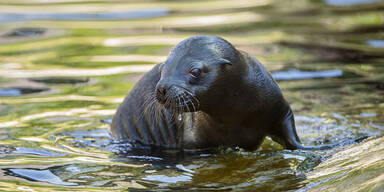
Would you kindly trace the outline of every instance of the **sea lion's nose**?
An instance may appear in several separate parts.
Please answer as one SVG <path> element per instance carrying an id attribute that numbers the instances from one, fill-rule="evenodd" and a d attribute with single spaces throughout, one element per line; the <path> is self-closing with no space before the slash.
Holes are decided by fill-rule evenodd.
<path id="1" fill-rule="evenodd" d="M 161 103 L 164 103 L 166 99 L 165 100 L 167 93 L 168 87 L 164 84 L 158 84 L 156 87 L 155 95 L 157 100 Z"/>
<path id="2" fill-rule="evenodd" d="M 164 87 L 159 87 L 156 89 L 158 94 L 161 96 L 165 96 L 167 91 L 166 92 L 166 88 Z"/>

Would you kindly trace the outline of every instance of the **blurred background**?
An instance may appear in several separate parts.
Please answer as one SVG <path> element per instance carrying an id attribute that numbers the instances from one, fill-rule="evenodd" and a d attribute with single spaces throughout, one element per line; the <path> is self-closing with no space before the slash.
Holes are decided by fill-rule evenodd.
<path id="1" fill-rule="evenodd" d="M 384 2 L 377 0 L 159 0 L 88 0 L 0 0 L 0 190 L 5 191 L 121 191 L 169 191 L 176 190 L 199 191 L 251 191 L 380 191 L 384 190 L 384 17 Z M 217 154 L 198 154 L 176 160 L 154 155 L 120 155 L 116 152 L 123 146 L 112 142 L 108 132 L 110 120 L 119 104 L 140 77 L 154 65 L 164 61 L 172 47 L 185 38 L 203 34 L 218 35 L 228 40 L 238 48 L 259 59 L 275 78 L 296 115 L 297 130 L 305 145 L 316 145 L 339 142 L 345 139 L 363 136 L 371 136 L 369 140 L 361 144 L 322 152 L 300 152 L 280 151 L 280 146 L 266 139 L 259 151 L 251 152 L 224 150 Z"/>

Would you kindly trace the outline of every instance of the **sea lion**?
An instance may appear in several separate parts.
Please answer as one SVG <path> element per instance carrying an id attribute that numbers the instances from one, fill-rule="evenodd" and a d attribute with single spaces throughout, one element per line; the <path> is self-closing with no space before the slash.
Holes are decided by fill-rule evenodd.
<path id="1" fill-rule="evenodd" d="M 196 36 L 184 40 L 174 47 L 166 61 L 157 65 L 140 79 L 121 104 L 112 120 L 111 133 L 114 138 L 147 145 L 167 148 L 194 149 L 208 148 L 221 146 L 228 147 L 239 147 L 249 150 L 257 149 L 265 137 L 269 136 L 275 141 L 279 143 L 286 149 L 301 149 L 318 150 L 331 148 L 336 145 L 314 146 L 303 146 L 296 132 L 293 112 L 283 96 L 277 84 L 260 62 L 246 53 L 238 50 L 226 40 L 216 36 Z"/>

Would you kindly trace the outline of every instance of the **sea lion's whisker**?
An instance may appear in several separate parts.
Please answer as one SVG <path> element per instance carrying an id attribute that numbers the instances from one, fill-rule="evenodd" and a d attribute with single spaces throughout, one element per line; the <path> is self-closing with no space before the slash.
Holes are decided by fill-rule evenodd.
<path id="1" fill-rule="evenodd" d="M 195 112 L 196 110 L 197 112 L 197 109 L 194 103 L 194 102 L 193 98 L 194 99 L 193 95 L 187 92 L 185 92 L 186 96 L 188 96 L 189 102 L 189 104 L 190 102 L 192 106 Z"/>
<path id="2" fill-rule="evenodd" d="M 140 107 L 144 109 L 140 112 L 139 117 L 139 119 L 144 119 L 144 116 L 147 114 L 151 114 L 152 112 L 151 113 L 151 108 L 153 108 L 153 106 L 156 101 L 154 97 L 153 98 L 152 94 L 149 94 L 144 96 L 144 100 L 141 104 Z"/>
<path id="3" fill-rule="evenodd" d="M 197 110 L 193 101 L 191 99 L 192 108 L 193 106 L 194 111 L 198 111 Z"/>
<path id="4" fill-rule="evenodd" d="M 183 102 L 183 105 L 185 105 L 187 109 L 187 112 L 191 112 L 190 107 L 189 109 L 188 103 L 184 100 L 186 99 L 182 98 Z"/>
<path id="5" fill-rule="evenodd" d="M 181 96 L 178 95 L 177 98 L 178 100 L 177 107 L 175 107 L 177 110 L 177 114 L 181 114 L 182 108 L 181 109 L 182 105 L 181 100 Z"/>
<path id="6" fill-rule="evenodd" d="M 200 105 L 200 103 L 198 99 L 191 93 L 187 91 L 185 93 L 188 95 L 191 100 L 191 102 L 193 106 L 195 111 L 197 111 L 197 109 Z"/>

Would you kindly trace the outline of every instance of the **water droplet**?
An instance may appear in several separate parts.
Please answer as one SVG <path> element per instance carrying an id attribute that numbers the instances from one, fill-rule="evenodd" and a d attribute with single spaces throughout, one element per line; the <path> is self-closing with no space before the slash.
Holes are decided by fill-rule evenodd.
<path id="1" fill-rule="evenodd" d="M 180 113 L 178 116 L 178 120 L 181 121 L 182 119 L 182 115 Z"/>

